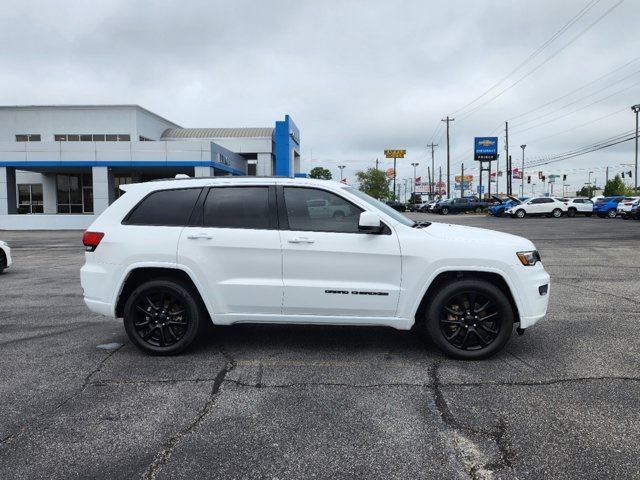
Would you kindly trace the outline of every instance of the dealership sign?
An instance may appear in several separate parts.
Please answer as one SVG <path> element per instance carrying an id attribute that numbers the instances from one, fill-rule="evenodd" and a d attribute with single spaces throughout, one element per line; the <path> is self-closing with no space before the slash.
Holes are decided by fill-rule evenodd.
<path id="1" fill-rule="evenodd" d="M 490 161 L 498 159 L 498 137 L 475 137 L 474 142 L 474 160 L 479 161 Z"/>
<path id="2" fill-rule="evenodd" d="M 388 158 L 404 158 L 406 154 L 406 150 L 396 149 L 386 149 L 388 150 L 384 150 L 385 157 Z"/>

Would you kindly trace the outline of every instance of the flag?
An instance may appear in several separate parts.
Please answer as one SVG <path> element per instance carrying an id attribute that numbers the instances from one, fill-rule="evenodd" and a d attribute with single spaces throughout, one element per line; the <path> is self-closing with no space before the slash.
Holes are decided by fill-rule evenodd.
<path id="1" fill-rule="evenodd" d="M 513 168 L 512 171 L 512 178 L 515 179 L 522 179 L 522 174 L 518 168 Z"/>
<path id="2" fill-rule="evenodd" d="M 415 178 L 415 185 L 420 185 L 421 183 L 421 176 Z"/>

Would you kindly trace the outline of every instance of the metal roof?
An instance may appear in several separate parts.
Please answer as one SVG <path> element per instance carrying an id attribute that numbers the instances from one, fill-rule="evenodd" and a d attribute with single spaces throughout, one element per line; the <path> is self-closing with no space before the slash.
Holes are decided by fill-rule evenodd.
<path id="1" fill-rule="evenodd" d="M 274 128 L 259 128 L 171 128 L 164 131 L 160 140 L 175 139 L 188 139 L 199 138 L 203 139 L 220 138 L 271 138 L 274 132 Z"/>

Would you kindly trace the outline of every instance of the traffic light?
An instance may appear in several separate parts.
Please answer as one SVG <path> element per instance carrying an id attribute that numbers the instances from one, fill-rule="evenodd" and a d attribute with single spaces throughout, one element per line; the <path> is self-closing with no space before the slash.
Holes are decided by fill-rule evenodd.
<path id="1" fill-rule="evenodd" d="M 531 182 L 531 176 L 527 176 L 527 183 L 530 184 Z"/>
<path id="2" fill-rule="evenodd" d="M 628 173 L 629 178 L 632 178 L 632 172 L 631 169 Z"/>
<path id="3" fill-rule="evenodd" d="M 541 179 L 544 183 L 546 179 L 546 178 L 543 174 L 541 177 Z"/>
<path id="4" fill-rule="evenodd" d="M 621 176 L 622 174 L 622 179 L 625 179 L 625 172 L 622 172 Z"/>
<path id="5" fill-rule="evenodd" d="M 563 182 L 567 180 L 567 175 L 565 174 L 563 174 Z"/>

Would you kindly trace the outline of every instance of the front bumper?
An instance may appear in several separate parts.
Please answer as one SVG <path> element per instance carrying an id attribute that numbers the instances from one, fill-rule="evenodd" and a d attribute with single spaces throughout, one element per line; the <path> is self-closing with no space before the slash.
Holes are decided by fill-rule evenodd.
<path id="1" fill-rule="evenodd" d="M 545 271 L 541 264 L 537 266 L 531 267 L 522 267 L 526 269 L 530 268 L 534 271 L 521 271 L 519 285 L 521 285 L 519 294 L 520 298 L 519 306 L 520 328 L 529 328 L 546 316 L 551 291 L 550 278 L 549 274 Z M 544 290 L 544 286 L 546 286 L 546 293 L 542 294 L 540 290 Z"/>

